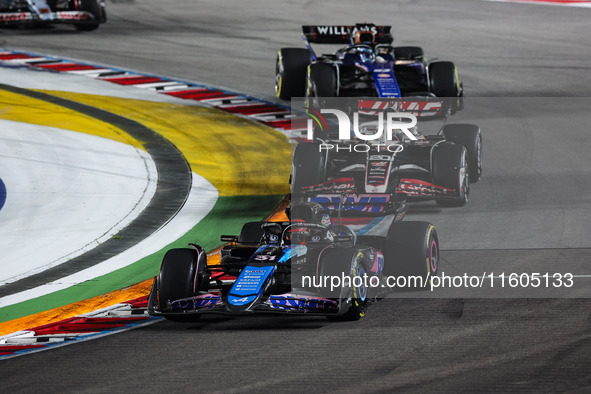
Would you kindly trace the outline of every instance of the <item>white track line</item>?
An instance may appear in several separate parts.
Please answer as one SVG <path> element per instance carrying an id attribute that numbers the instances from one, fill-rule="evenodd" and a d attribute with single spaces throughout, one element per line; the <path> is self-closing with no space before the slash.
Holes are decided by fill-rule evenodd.
<path id="1" fill-rule="evenodd" d="M 104 138 L 72 131 L 0 119 L 0 175 L 7 189 L 6 204 L 0 212 L 0 249 L 2 253 L 0 257 L 0 285 L 13 282 L 61 264 L 95 247 L 114 236 L 137 217 L 147 207 L 155 192 L 158 175 L 155 164 L 147 153 L 132 146 Z"/>
<path id="2" fill-rule="evenodd" d="M 183 207 L 175 217 L 158 231 L 129 249 L 117 255 L 94 266 L 61 279 L 36 288 L 0 298 L 0 307 L 11 305 L 62 290 L 130 265 L 145 257 L 158 251 L 183 236 L 209 213 L 217 201 L 218 195 L 217 189 L 204 178 L 193 172 L 193 183 L 188 199 Z M 166 231 L 161 231 L 164 227 Z"/>

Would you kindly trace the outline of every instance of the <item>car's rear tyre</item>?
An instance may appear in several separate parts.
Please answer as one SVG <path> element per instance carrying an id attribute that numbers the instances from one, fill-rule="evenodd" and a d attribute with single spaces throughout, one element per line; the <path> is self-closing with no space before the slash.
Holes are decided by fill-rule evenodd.
<path id="1" fill-rule="evenodd" d="M 415 60 L 420 59 L 424 57 L 424 52 L 422 48 L 414 46 L 405 46 L 401 47 L 394 47 L 394 55 L 396 60 Z"/>
<path id="2" fill-rule="evenodd" d="M 361 252 L 354 248 L 349 248 L 337 247 L 328 250 L 322 254 L 319 270 L 320 277 L 337 277 L 341 278 L 344 276 L 352 278 L 358 277 L 363 278 L 368 271 L 365 265 L 365 258 Z M 343 287 L 339 288 L 341 302 L 349 298 L 351 302 L 348 310 L 341 315 L 329 316 L 327 318 L 332 321 L 354 321 L 359 320 L 364 317 L 367 312 L 368 307 L 367 296 L 368 290 L 362 282 L 361 286 Z"/>
<path id="3" fill-rule="evenodd" d="M 292 180 L 292 193 L 296 193 L 305 187 L 322 183 L 325 179 L 326 167 L 325 156 L 319 149 L 320 145 L 315 143 L 301 143 L 296 146 L 293 157 Z"/>
<path id="4" fill-rule="evenodd" d="M 458 196 L 452 197 L 439 198 L 436 200 L 437 204 L 443 207 L 459 207 L 463 206 L 467 203 L 469 194 L 469 180 L 467 176 L 467 157 L 466 148 L 462 145 L 447 143 L 443 143 L 436 147 L 433 155 L 432 172 L 434 183 L 439 186 L 458 191 Z"/>
<path id="5" fill-rule="evenodd" d="M 428 70 L 430 87 L 430 91 L 438 97 L 458 97 L 460 94 L 460 85 L 457 73 L 457 68 L 453 62 L 445 61 L 438 61 L 429 64 Z"/>
<path id="6" fill-rule="evenodd" d="M 437 232 L 431 223 L 419 221 L 412 222 L 394 222 L 390 227 L 387 236 L 386 245 L 384 251 L 385 258 L 384 275 L 399 277 L 405 277 L 404 282 L 399 278 L 396 286 L 411 289 L 426 288 L 429 278 L 437 274 L 439 262 L 439 248 Z M 409 278 L 419 276 L 421 280 L 420 282 Z"/>
<path id="7" fill-rule="evenodd" d="M 206 268 L 206 255 L 202 248 L 198 247 L 190 249 L 188 248 L 170 249 L 164 256 L 157 280 L 159 310 L 168 320 L 194 320 L 197 315 L 190 318 L 180 315 L 166 315 L 166 312 L 170 310 L 169 305 L 176 300 L 190 297 L 196 294 L 207 279 L 203 275 Z"/>
<path id="8" fill-rule="evenodd" d="M 337 79 L 335 69 L 331 64 L 325 63 L 313 63 L 308 66 L 306 96 L 307 97 L 329 98 L 337 96 Z"/>
<path id="9" fill-rule="evenodd" d="M 78 2 L 79 6 L 78 10 L 88 12 L 93 15 L 95 19 L 91 21 L 83 23 L 78 23 L 74 24 L 75 29 L 79 31 L 91 31 L 96 30 L 99 26 L 101 21 L 105 21 L 106 17 L 105 10 L 101 6 L 99 0 L 79 0 Z"/>
<path id="10" fill-rule="evenodd" d="M 482 140 L 480 128 L 476 125 L 470 124 L 449 124 L 444 126 L 443 133 L 447 140 L 463 146 L 466 148 L 468 159 L 468 167 L 469 181 L 471 184 L 477 182 L 480 178 L 482 174 Z"/>
<path id="11" fill-rule="evenodd" d="M 276 63 L 276 77 L 275 88 L 277 96 L 284 100 L 289 100 L 293 97 L 304 97 L 306 89 L 306 79 L 307 67 L 311 60 L 311 55 L 309 49 L 295 48 L 282 48 L 278 53 Z"/>

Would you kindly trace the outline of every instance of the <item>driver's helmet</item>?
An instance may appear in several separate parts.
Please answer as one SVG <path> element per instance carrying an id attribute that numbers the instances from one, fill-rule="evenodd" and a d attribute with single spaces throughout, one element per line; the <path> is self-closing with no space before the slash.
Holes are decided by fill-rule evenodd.
<path id="1" fill-rule="evenodd" d="M 364 45 L 358 45 L 360 46 L 355 46 L 348 49 L 345 58 L 351 60 L 355 62 L 364 63 L 371 62 L 375 60 L 375 54 L 372 48 L 368 46 Z"/>
<path id="2" fill-rule="evenodd" d="M 347 58 L 356 62 L 364 63 L 371 62 L 375 60 L 375 54 L 373 50 L 370 46 L 364 45 L 357 45 L 347 49 L 347 53 L 346 58 Z"/>
<path id="3" fill-rule="evenodd" d="M 297 219 L 286 230 L 284 234 L 283 241 L 286 244 L 302 244 L 302 245 L 306 244 L 306 240 L 310 237 L 311 232 L 309 227 L 303 226 L 298 226 L 298 223 L 303 223 L 303 220 Z"/>
<path id="4" fill-rule="evenodd" d="M 408 135 L 401 130 L 400 129 L 396 129 L 394 130 L 393 131 L 393 136 L 396 135 L 400 142 L 401 141 L 407 140 L 409 139 Z M 410 132 L 418 139 L 416 140 L 424 140 L 425 138 L 424 136 L 420 134 L 416 125 L 415 126 L 406 129 Z"/>
<path id="5" fill-rule="evenodd" d="M 358 129 L 359 133 L 369 138 L 376 135 L 380 127 L 379 121 L 368 121 L 360 123 Z M 381 138 L 365 140 L 364 142 L 370 144 L 382 144 L 388 141 L 385 141 L 385 124 L 381 124 L 382 131 Z"/>
<path id="6" fill-rule="evenodd" d="M 354 38 L 354 44 L 359 45 L 357 44 L 362 44 L 371 45 L 375 44 L 375 35 L 373 32 L 366 30 L 360 30 L 355 33 Z"/>

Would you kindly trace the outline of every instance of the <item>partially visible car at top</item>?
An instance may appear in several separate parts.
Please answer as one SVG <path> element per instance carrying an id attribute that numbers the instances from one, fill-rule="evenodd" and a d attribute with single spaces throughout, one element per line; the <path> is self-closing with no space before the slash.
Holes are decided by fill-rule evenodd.
<path id="1" fill-rule="evenodd" d="M 460 97 L 464 94 L 462 84 L 459 80 L 455 63 L 448 61 L 427 61 L 422 48 L 414 46 L 393 47 L 392 27 L 364 23 L 351 26 L 302 26 L 303 36 L 307 48 L 283 48 L 279 50 L 276 63 L 276 93 L 279 98 L 286 100 L 296 97 L 339 97 L 356 96 L 379 97 L 401 97 L 414 95 L 438 97 Z M 343 47 L 330 54 L 317 54 L 310 44 L 345 44 Z"/>
<path id="2" fill-rule="evenodd" d="M 0 26 L 31 25 L 62 23 L 71 24 L 79 31 L 89 31 L 96 30 L 100 24 L 106 22 L 105 0 L 0 0 Z"/>

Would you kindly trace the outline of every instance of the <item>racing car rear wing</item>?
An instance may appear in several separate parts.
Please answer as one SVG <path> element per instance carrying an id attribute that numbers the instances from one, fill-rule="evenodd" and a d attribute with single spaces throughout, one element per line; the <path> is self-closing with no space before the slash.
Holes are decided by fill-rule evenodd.
<path id="1" fill-rule="evenodd" d="M 464 108 L 463 97 L 439 97 L 421 96 L 418 95 L 414 96 L 407 96 L 400 98 L 360 99 L 356 105 L 360 115 L 367 116 L 374 116 L 381 112 L 391 111 L 401 113 L 411 114 L 417 118 L 417 120 L 427 121 L 443 119 L 442 123 L 437 134 L 441 135 L 444 127 L 448 120 L 449 116 Z"/>
<path id="2" fill-rule="evenodd" d="M 442 117 L 453 111 L 458 98 L 439 98 L 424 96 L 409 97 L 389 99 L 362 99 L 358 101 L 358 109 L 360 114 L 365 115 L 375 115 L 380 112 L 391 111 L 411 114 L 419 118 L 425 119 Z"/>
<path id="3" fill-rule="evenodd" d="M 392 26 L 377 26 L 373 24 L 357 24 L 352 26 L 334 25 L 306 25 L 302 26 L 303 35 L 309 43 L 324 44 L 350 44 L 353 36 L 358 30 L 371 31 L 374 35 L 376 44 L 392 44 L 393 38 L 391 31 Z"/>
<path id="4" fill-rule="evenodd" d="M 320 193 L 301 191 L 291 193 L 292 201 L 307 202 L 312 202 L 320 204 L 324 210 L 337 212 L 338 224 L 341 224 L 341 217 L 378 217 L 393 214 L 397 216 L 400 221 L 406 212 L 406 195 L 365 193 L 361 194 L 351 193 Z"/>

